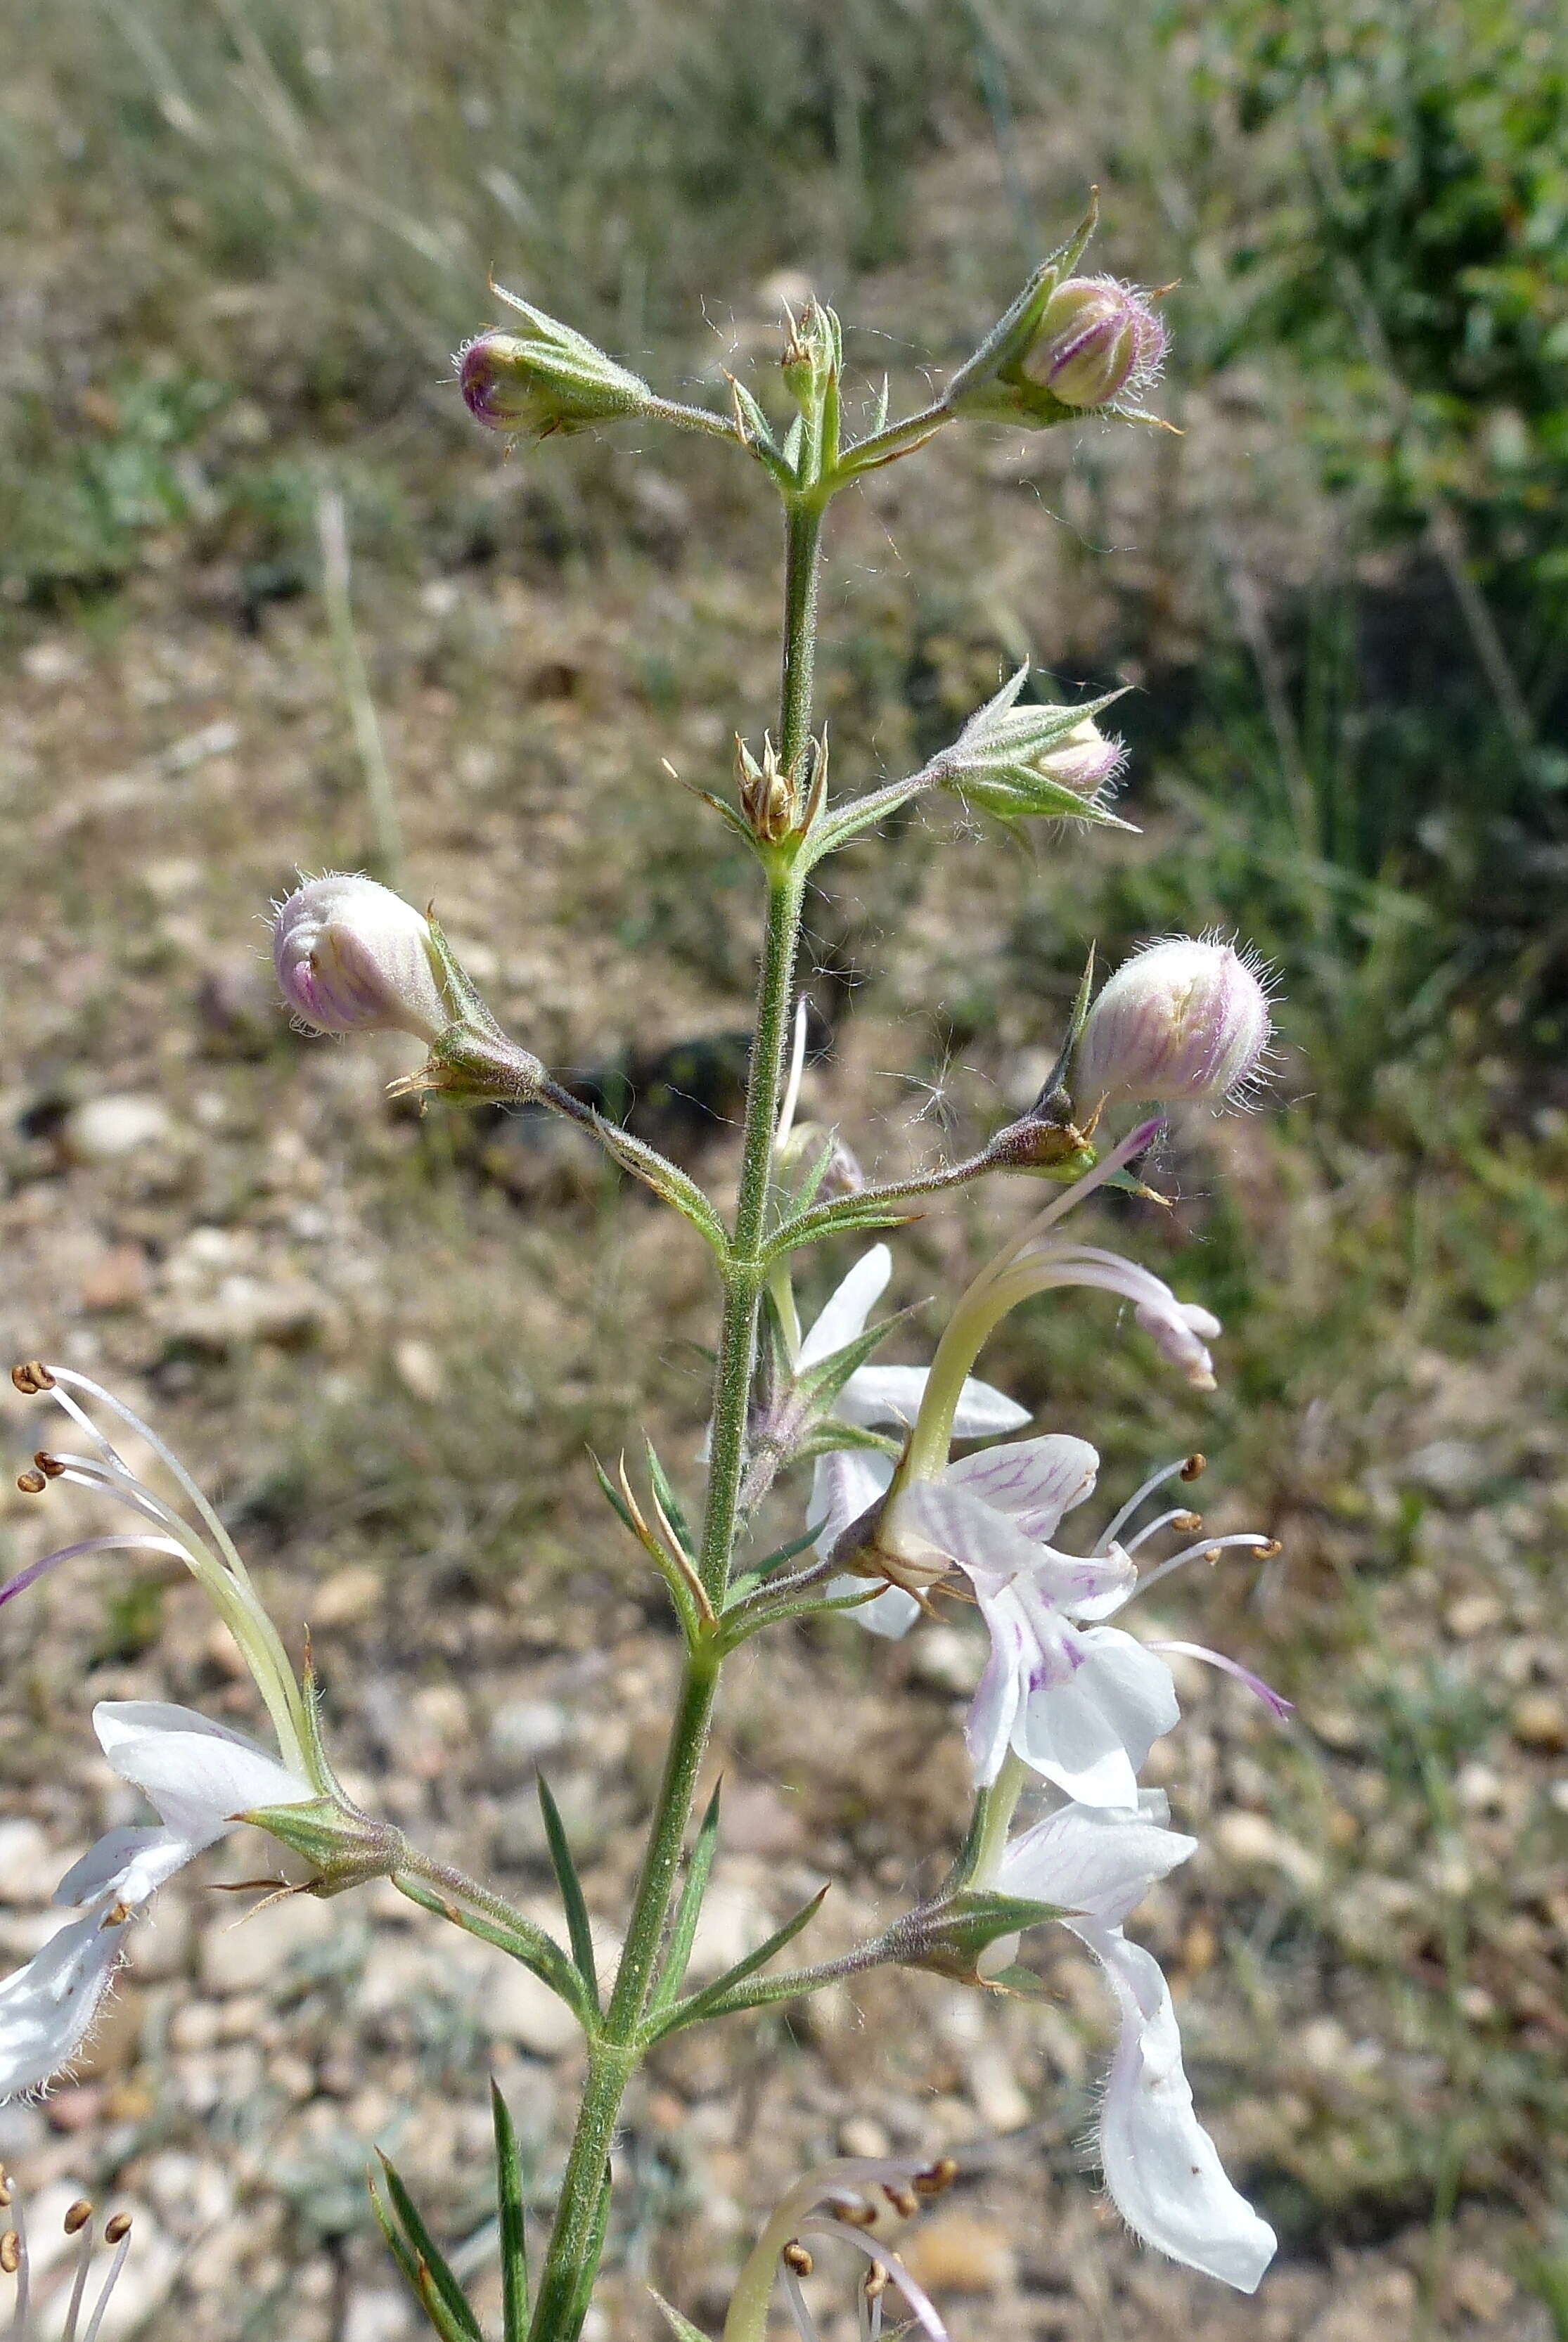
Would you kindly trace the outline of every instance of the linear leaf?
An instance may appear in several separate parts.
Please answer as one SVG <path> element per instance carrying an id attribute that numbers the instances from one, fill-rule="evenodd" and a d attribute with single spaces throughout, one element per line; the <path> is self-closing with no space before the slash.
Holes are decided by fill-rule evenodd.
<path id="1" fill-rule="evenodd" d="M 689 1960 L 704 1899 L 716 1854 L 722 1784 L 716 1785 L 703 1818 L 690 1856 L 665 1960 L 652 2003 L 654 2013 L 671 2006 L 680 1989 Z"/>
<path id="2" fill-rule="evenodd" d="M 674 1530 L 682 1546 L 689 1558 L 695 1555 L 695 1543 L 689 1521 L 649 1438 L 645 1443 L 650 1478 L 654 1493 L 671 1527 Z"/>
<path id="3" fill-rule="evenodd" d="M 463 2290 L 429 2231 L 394 2166 L 384 2153 L 379 2156 L 392 2204 L 420 2271 L 415 2282 L 421 2298 L 430 2307 L 432 2294 L 469 2342 L 484 2342 L 482 2329 Z"/>
<path id="4" fill-rule="evenodd" d="M 924 1306 L 924 1303 L 910 1305 L 863 1331 L 858 1336 L 802 1373 L 796 1380 L 795 1390 L 813 1410 L 829 1408 L 856 1369 L 863 1365 L 893 1331 Z"/>
<path id="5" fill-rule="evenodd" d="M 636 1524 L 620 1494 L 596 1456 L 592 1456 L 592 1460 L 595 1476 L 602 1493 L 623 1525 L 634 1537 L 638 1535 Z"/>
<path id="6" fill-rule="evenodd" d="M 574 1960 L 595 2009 L 600 2006 L 589 1917 L 578 1876 L 557 1805 L 542 1772 L 535 1779 L 554 1870 L 561 1891 Z"/>
<path id="7" fill-rule="evenodd" d="M 441 1893 L 410 1872 L 393 1872 L 393 1886 L 409 1899 L 509 1955 L 539 1977 L 584 2024 L 590 2012 L 581 1978 L 571 1959 L 549 1934 L 517 1914 L 510 1926 L 464 1907 L 453 1897 Z"/>
<path id="8" fill-rule="evenodd" d="M 494 2077 L 491 2086 L 500 2228 L 504 2329 L 504 2342 L 525 2342 L 528 2320 L 528 2286 L 521 2163 L 510 2109 Z"/>
<path id="9" fill-rule="evenodd" d="M 760 1947 L 709 1985 L 669 2011 L 663 2023 L 653 2028 L 652 2039 L 701 2019 L 733 1988 L 761 1968 L 805 1928 L 819 1909 L 830 1888 L 826 1885 Z"/>
<path id="10" fill-rule="evenodd" d="M 650 2286 L 649 2290 L 655 2304 L 679 2342 L 707 2342 L 707 2337 L 654 2288 Z"/>

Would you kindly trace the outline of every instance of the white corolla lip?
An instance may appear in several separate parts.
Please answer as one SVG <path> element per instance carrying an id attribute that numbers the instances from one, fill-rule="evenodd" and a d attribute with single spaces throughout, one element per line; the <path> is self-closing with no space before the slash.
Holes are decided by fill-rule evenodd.
<path id="1" fill-rule="evenodd" d="M 1154 1957 L 1114 1929 L 1082 1925 L 1074 1930 L 1098 1957 L 1116 1996 L 1122 2029 L 1105 2092 L 1098 2134 L 1105 2181 L 1113 2200 L 1135 2232 L 1167 2255 L 1244 2293 L 1254 2292 L 1276 2251 L 1275 2233 L 1230 2182 L 1211 2137 L 1197 2118 L 1183 2063 L 1179 2031 L 1165 1979 Z"/>
<path id="2" fill-rule="evenodd" d="M 160 1826 L 120 1826 L 109 1831 L 68 1870 L 55 1896 L 55 1903 L 85 1913 L 62 1927 L 25 1967 L 0 1984 L 0 2098 L 37 2087 L 70 2063 L 87 2037 L 121 1954 L 128 1924 L 168 1878 L 249 1811 L 312 1798 L 312 1787 L 245 1736 L 180 1706 L 156 1702 L 100 1703 L 94 1711 L 95 1728 L 113 1770 L 147 1797 L 160 1817 Z"/>
<path id="3" fill-rule="evenodd" d="M 898 1549 L 914 1560 L 945 1556 L 970 1581 L 991 1638 L 990 1656 L 965 1726 L 970 1755 L 982 1787 L 996 1779 L 1007 1750 L 1082 1802 L 1115 1807 L 1136 1805 L 1136 1774 L 1155 1740 L 1175 1725 L 1179 1713 L 1171 1671 L 1165 1662 L 1120 1629 L 1074 1623 L 1115 1606 L 1135 1582 L 1135 1566 L 1120 1546 L 1089 1557 L 1061 1553 L 1024 1533 L 1023 1520 L 1050 1516 L 1049 1504 L 1030 1511 L 1034 1491 L 1062 1485 L 1064 1460 L 1044 1440 L 1021 1444 L 1014 1456 L 1037 1449 L 1008 1474 L 1006 1449 L 990 1451 L 997 1478 L 1017 1507 L 1013 1515 L 999 1510 L 948 1468 L 938 1481 L 914 1486 L 896 1499 L 893 1532 Z"/>
<path id="4" fill-rule="evenodd" d="M 1116 1997 L 1122 2028 L 1101 2108 L 1100 2147 L 1106 2186 L 1119 2210 L 1138 2236 L 1175 2259 L 1249 2294 L 1256 2288 L 1276 2249 L 1273 2233 L 1230 2183 L 1211 2138 L 1197 2119 L 1183 2063 L 1179 2032 L 1164 1977 L 1151 1954 L 1125 1938 L 1121 1924 L 1152 1885 L 1190 1857 L 1197 1841 L 1164 1827 L 1166 1804 L 1159 1793 L 1146 1793 L 1120 1811 L 1067 1805 L 1010 1843 L 994 1880 L 999 1890 L 1054 1903 L 1069 1915 L 1066 1923 L 1099 1959 Z"/>

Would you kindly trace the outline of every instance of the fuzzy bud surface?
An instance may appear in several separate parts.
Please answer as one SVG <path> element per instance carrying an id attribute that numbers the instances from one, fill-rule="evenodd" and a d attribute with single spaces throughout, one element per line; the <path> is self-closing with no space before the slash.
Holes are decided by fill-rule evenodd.
<path id="1" fill-rule="evenodd" d="M 1069 278 L 1054 289 L 1045 307 L 1036 338 L 1024 363 L 1024 373 L 1064 405 L 1084 410 L 1107 406 L 1126 392 L 1138 393 L 1154 379 L 1164 358 L 1165 330 L 1143 293 L 1109 277 Z"/>
<path id="2" fill-rule="evenodd" d="M 1273 1030 L 1267 992 L 1256 968 L 1230 945 L 1213 939 L 1171 938 L 1150 945 L 1123 964 L 1109 979 L 1090 1010 L 1078 1047 L 1074 1086 L 1079 1097 L 1117 1096 L 1163 1102 L 1227 1100 L 1235 1096 L 1257 1072 Z"/>
<path id="3" fill-rule="evenodd" d="M 274 963 L 285 1001 L 304 1024 L 334 1036 L 398 1028 L 433 1046 L 454 1020 L 439 980 L 429 921 L 394 892 L 364 875 L 331 873 L 305 882 L 276 908 L 273 931 Z"/>

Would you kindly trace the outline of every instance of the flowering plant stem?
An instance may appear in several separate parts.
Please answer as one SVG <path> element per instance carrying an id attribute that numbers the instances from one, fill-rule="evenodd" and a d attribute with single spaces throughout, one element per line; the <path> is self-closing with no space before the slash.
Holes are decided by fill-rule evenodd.
<path id="1" fill-rule="evenodd" d="M 656 1977 L 717 1688 L 721 1656 L 710 1642 L 696 1641 L 690 1647 L 624 1952 L 603 2018 L 590 2034 L 588 2074 L 538 2289 L 531 2342 L 575 2342 L 604 2235 L 600 2212 L 614 2127 L 626 2086 L 645 2051 L 644 2020 Z M 734 1230 L 724 1266 L 725 1287 L 714 1386 L 710 1466 L 699 1563 L 702 1580 L 715 1609 L 722 1608 L 737 1531 L 760 1311 L 769 1270 L 765 1254 L 774 1140 L 783 1092 L 804 879 L 795 845 L 788 840 L 766 857 L 768 887 Z M 785 604 L 781 702 L 781 761 L 787 771 L 804 754 L 810 732 L 816 626 L 817 571 L 824 509 L 820 497 L 786 500 Z"/>

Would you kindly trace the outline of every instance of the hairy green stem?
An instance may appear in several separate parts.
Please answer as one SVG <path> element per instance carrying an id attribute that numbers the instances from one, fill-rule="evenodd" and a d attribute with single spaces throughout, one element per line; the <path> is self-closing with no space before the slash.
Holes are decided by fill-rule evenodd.
<path id="1" fill-rule="evenodd" d="M 709 1644 L 690 1650 L 624 1952 L 602 2024 L 590 2037 L 588 2075 L 541 2277 L 531 2342 L 574 2342 L 601 2237 L 599 2210 L 617 2117 L 627 2083 L 642 2055 L 640 2038 L 657 1970 L 717 1687 L 719 1656 Z M 771 867 L 744 1131 L 742 1164 L 715 1371 L 708 1492 L 700 1559 L 703 1581 L 716 1607 L 727 1585 L 745 1464 L 746 1429 L 762 1297 L 767 1275 L 763 1251 L 788 1040 L 804 880 L 793 859 L 781 856 Z M 786 766 L 803 751 L 810 733 L 821 506 L 793 499 L 788 505 L 781 741 Z"/>

